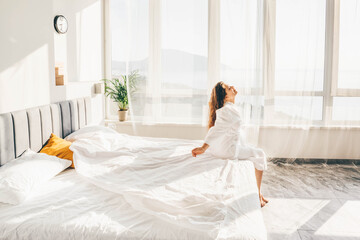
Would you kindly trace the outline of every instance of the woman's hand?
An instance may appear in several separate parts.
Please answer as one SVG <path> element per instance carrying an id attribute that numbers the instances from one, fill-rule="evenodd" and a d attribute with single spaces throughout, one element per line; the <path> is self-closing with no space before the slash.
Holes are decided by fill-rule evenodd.
<path id="1" fill-rule="evenodd" d="M 198 155 L 203 154 L 209 146 L 208 144 L 204 143 L 202 147 L 194 148 L 192 151 L 192 156 L 195 157 Z"/>
<path id="2" fill-rule="evenodd" d="M 198 155 L 202 154 L 206 151 L 201 147 L 199 147 L 192 150 L 192 156 L 195 157 Z"/>

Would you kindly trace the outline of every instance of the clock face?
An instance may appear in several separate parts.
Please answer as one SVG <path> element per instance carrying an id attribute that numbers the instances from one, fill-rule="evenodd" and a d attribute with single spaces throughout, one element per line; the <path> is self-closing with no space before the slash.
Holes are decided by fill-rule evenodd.
<path id="1" fill-rule="evenodd" d="M 67 32 L 68 26 L 67 19 L 63 16 L 61 15 L 57 15 L 54 20 L 54 25 L 55 29 L 58 33 L 63 34 Z"/>

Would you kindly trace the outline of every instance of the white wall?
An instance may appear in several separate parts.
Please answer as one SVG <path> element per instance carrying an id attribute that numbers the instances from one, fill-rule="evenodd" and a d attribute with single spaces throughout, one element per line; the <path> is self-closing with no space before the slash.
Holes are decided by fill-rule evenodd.
<path id="1" fill-rule="evenodd" d="M 63 15 L 67 18 L 69 26 L 67 34 L 58 34 L 53 30 L 54 40 L 58 44 L 54 46 L 55 48 L 55 61 L 59 58 L 63 61 L 65 61 L 67 78 L 68 82 L 76 82 L 80 81 L 84 82 L 91 81 L 97 81 L 101 79 L 103 75 L 103 24 L 103 8 L 101 0 L 53 0 L 53 15 Z"/>
<path id="2" fill-rule="evenodd" d="M 93 85 L 103 77 L 103 5 L 101 0 L 78 0 L 74 1 L 68 0 L 14 0 L 12 1 L 0 1 L 0 113 L 8 112 L 80 97 L 91 96 L 94 107 L 93 112 L 93 118 L 96 123 L 104 120 L 103 96 L 93 94 Z M 67 82 L 66 86 L 55 86 L 55 48 L 66 59 Z M 62 14 L 68 19 L 69 29 L 67 34 L 63 35 L 56 34 L 53 25 L 53 17 L 58 14 Z M 66 45 L 53 44 L 66 41 Z"/>
<path id="3" fill-rule="evenodd" d="M 0 1 L 0 86 L 0 113 L 12 111 L 39 105 L 45 104 L 50 102 L 50 80 L 54 78 L 52 69 L 53 61 L 53 50 L 52 19 L 53 15 L 52 8 L 52 1 L 44 0 L 31 1 L 23 0 L 17 0 L 13 1 Z"/>

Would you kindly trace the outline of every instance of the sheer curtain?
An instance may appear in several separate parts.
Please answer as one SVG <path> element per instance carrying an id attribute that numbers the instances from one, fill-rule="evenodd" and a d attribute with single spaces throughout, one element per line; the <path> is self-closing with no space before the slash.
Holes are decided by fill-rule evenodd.
<path id="1" fill-rule="evenodd" d="M 112 60 L 111 64 L 112 72 L 112 77 L 121 79 L 121 76 L 126 76 L 130 74 L 134 71 L 138 71 L 140 77 L 137 81 L 137 90 L 133 96 L 129 96 L 130 119 L 134 120 L 138 120 L 138 116 L 142 116 L 146 113 L 145 108 L 147 102 L 146 91 L 146 87 L 149 83 L 149 67 L 150 63 L 149 58 L 149 0 L 112 0 L 110 3 L 110 16 Z M 109 113 L 110 117 L 117 118 L 117 105 L 109 102 Z"/>
<path id="2" fill-rule="evenodd" d="M 187 123 L 199 124 L 203 121 L 203 117 L 206 113 L 207 98 L 206 93 L 207 88 L 208 36 L 208 0 L 189 0 L 173 1 L 161 1 L 161 95 L 161 100 L 162 104 L 160 116 L 162 122 Z"/>
<path id="3" fill-rule="evenodd" d="M 268 49 L 273 49 L 273 56 L 271 56 L 271 66 L 273 70 L 272 75 L 268 76 L 270 80 L 267 86 L 270 100 L 267 104 L 267 110 L 265 118 L 266 125 L 271 125 L 277 127 L 278 131 L 272 131 L 271 140 L 280 144 L 274 144 L 278 148 L 271 151 L 277 152 L 277 156 L 284 158 L 302 158 L 315 149 L 320 149 L 316 142 L 323 138 L 319 137 L 321 133 L 317 131 L 312 131 L 312 126 L 320 126 L 324 124 L 325 114 L 323 110 L 327 103 L 324 102 L 325 84 L 325 67 L 326 49 L 325 45 L 326 13 L 326 0 L 277 0 L 272 6 L 275 10 L 270 13 L 274 30 L 273 31 L 274 37 L 269 43 Z M 320 151 L 316 151 L 316 155 Z"/>
<path id="4" fill-rule="evenodd" d="M 148 124 L 165 123 L 200 124 L 205 120 L 207 108 L 207 59 L 208 0 L 191 1 L 193 0 L 174 1 L 145 0 L 111 0 L 112 55 L 112 61 L 113 77 L 130 73 L 135 70 L 139 70 L 141 78 L 137 91 L 130 98 L 130 111 L 132 120 Z"/>
<path id="5" fill-rule="evenodd" d="M 264 111 L 263 70 L 263 50 L 264 8 L 262 0 L 255 0 L 251 1 L 245 0 L 222 0 L 220 3 L 220 79 L 226 83 L 232 85 L 238 90 L 238 94 L 236 98 L 236 104 L 243 116 L 244 123 L 246 126 L 247 139 L 255 145 L 257 145 L 259 130 L 259 125 L 262 124 Z"/>
<path id="6" fill-rule="evenodd" d="M 130 73 L 134 70 L 139 69 L 144 81 L 138 85 L 139 89 L 131 98 L 130 110 L 132 120 L 148 123 L 166 123 L 199 124 L 206 126 L 208 115 L 209 90 L 220 80 L 235 86 L 239 89 L 238 102 L 247 122 L 261 119 L 263 108 L 263 97 L 261 96 L 262 80 L 262 1 L 231 1 L 217 2 L 215 6 L 221 6 L 221 10 L 217 8 L 214 12 L 221 15 L 211 27 L 208 22 L 215 16 L 209 16 L 209 0 L 203 0 L 173 0 L 169 1 L 151 0 L 111 0 L 112 55 L 112 73 L 114 77 Z M 215 50 L 208 45 L 210 37 L 218 39 L 216 47 L 221 50 L 216 63 L 220 65 L 209 64 L 208 54 Z M 208 76 L 209 71 L 208 67 L 220 68 L 219 77 Z M 219 27 L 221 31 L 218 36 L 210 35 L 207 30 L 212 27 Z M 211 77 L 215 80 L 210 82 Z"/>
<path id="7" fill-rule="evenodd" d="M 351 136 L 349 129 L 358 124 L 360 119 L 359 110 L 359 68 L 356 64 L 360 58 L 358 41 L 360 30 L 359 0 L 348 1 L 304 0 L 276 0 L 273 4 L 275 11 L 271 12 L 274 23 L 274 39 L 268 47 L 274 49 L 274 54 L 271 59 L 274 65 L 274 74 L 270 76 L 270 83 L 267 87 L 272 99 L 265 108 L 270 110 L 265 115 L 265 124 L 287 127 L 287 134 L 275 134 L 271 137 L 283 143 L 282 148 L 286 149 L 287 154 L 297 158 L 305 156 L 312 158 L 327 158 L 329 152 L 337 156 L 352 156 L 354 146 L 350 140 Z"/>
<path id="8" fill-rule="evenodd" d="M 274 105 L 273 122 L 288 125 L 300 125 L 307 126 L 315 124 L 322 121 L 323 117 L 323 99 L 325 48 L 325 30 L 326 0 L 276 0 L 275 43 L 275 72 L 273 88 L 274 90 Z"/>
<path id="9" fill-rule="evenodd" d="M 304 151 L 308 142 L 322 137 L 309 139 L 314 127 L 353 126 L 360 123 L 360 72 L 359 68 L 360 52 L 358 41 L 360 37 L 360 0 L 334 1 L 322 0 L 147 0 L 111 0 L 112 62 L 112 73 L 114 77 L 138 70 L 141 76 L 137 92 L 130 96 L 131 121 L 148 124 L 168 123 L 197 125 L 205 127 L 208 119 L 208 105 L 211 89 L 218 81 L 223 81 L 236 87 L 239 93 L 236 99 L 236 103 L 243 116 L 249 142 L 258 145 L 261 128 L 267 127 L 296 128 L 301 129 L 297 135 L 299 145 L 293 144 L 294 135 L 289 134 L 280 136 L 274 135 L 273 139 L 280 138 L 291 147 L 293 152 Z"/>
<path id="10" fill-rule="evenodd" d="M 356 0 L 340 1 L 340 9 L 339 13 L 340 17 L 339 30 L 339 63 L 337 84 L 337 97 L 334 98 L 333 113 L 333 120 L 343 122 L 355 121 L 359 122 L 360 118 L 360 60 L 360 1 Z"/>

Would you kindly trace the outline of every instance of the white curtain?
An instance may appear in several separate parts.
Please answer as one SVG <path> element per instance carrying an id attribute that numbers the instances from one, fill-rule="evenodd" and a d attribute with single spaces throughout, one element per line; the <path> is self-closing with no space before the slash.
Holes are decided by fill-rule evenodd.
<path id="1" fill-rule="evenodd" d="M 176 1 L 144 0 L 111 0 L 111 22 L 116 22 L 111 28 L 113 34 L 118 38 L 112 37 L 113 53 L 112 62 L 113 76 L 127 74 L 137 69 L 142 77 L 136 93 L 131 98 L 130 110 L 132 120 L 148 124 L 165 123 L 202 124 L 205 120 L 207 109 L 207 96 L 208 28 L 208 0 L 202 0 L 194 1 L 190 0 Z M 121 67 L 117 66 L 121 61 Z"/>
<path id="2" fill-rule="evenodd" d="M 223 81 L 236 87 L 240 91 L 237 100 L 239 108 L 243 112 L 246 123 L 260 123 L 263 113 L 262 80 L 263 1 L 236 1 L 201 0 L 197 1 L 159 0 L 111 0 L 112 55 L 112 68 L 114 77 L 130 73 L 134 70 L 138 69 L 143 77 L 138 92 L 131 97 L 130 113 L 133 120 L 145 123 L 162 123 L 207 124 L 208 116 L 208 105 L 211 89 L 218 81 Z"/>
<path id="3" fill-rule="evenodd" d="M 140 77 L 137 81 L 138 90 L 134 95 L 129 97 L 130 119 L 136 120 L 136 116 L 143 116 L 145 112 L 144 108 L 146 101 L 144 89 L 148 85 L 149 73 L 149 0 L 112 0 L 110 3 L 110 18 L 112 58 L 112 77 L 121 79 L 122 77 L 130 74 L 134 71 L 138 71 Z M 109 112 L 110 117 L 117 118 L 117 105 L 112 103 L 109 99 Z"/>
<path id="4" fill-rule="evenodd" d="M 326 0 L 319 0 L 315 1 L 309 0 L 276 0 L 275 43 L 275 74 L 273 83 L 274 95 L 274 109 L 273 122 L 281 124 L 292 125 L 300 125 L 309 126 L 321 121 L 323 117 L 323 100 L 322 93 L 324 89 L 325 38 L 325 28 Z"/>
<path id="5" fill-rule="evenodd" d="M 273 139 L 281 138 L 294 153 L 304 151 L 313 126 L 328 126 L 333 125 L 350 126 L 360 122 L 360 102 L 359 75 L 360 47 L 357 43 L 360 35 L 360 0 L 335 1 L 315 0 L 132 0 L 111 0 L 112 58 L 113 76 L 130 73 L 134 70 L 138 70 L 142 77 L 137 92 L 130 97 L 130 106 L 131 120 L 145 124 L 170 123 L 206 125 L 208 118 L 208 105 L 210 89 L 219 81 L 235 86 L 239 93 L 236 99 L 236 103 L 243 116 L 249 142 L 258 145 L 260 129 L 264 126 L 278 126 L 292 128 L 301 128 L 298 145 L 294 144 L 290 135 L 273 136 Z M 339 31 L 333 31 L 338 25 Z"/>
<path id="6" fill-rule="evenodd" d="M 262 123 L 264 114 L 263 71 L 263 47 L 264 11 L 263 0 L 222 0 L 220 3 L 220 35 L 220 77 L 221 81 L 233 86 L 238 90 L 238 94 L 236 98 L 236 103 L 243 116 L 248 141 L 257 146 L 259 131 L 259 127 Z"/>
<path id="7" fill-rule="evenodd" d="M 359 124 L 360 116 L 360 63 L 360 44 L 359 46 L 360 38 L 360 0 L 348 0 L 340 2 L 340 9 L 339 13 L 340 17 L 339 30 L 339 63 L 337 85 L 338 90 L 336 94 L 339 97 L 334 97 L 333 104 L 333 119 L 340 122 L 349 121 L 357 121 Z"/>

